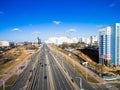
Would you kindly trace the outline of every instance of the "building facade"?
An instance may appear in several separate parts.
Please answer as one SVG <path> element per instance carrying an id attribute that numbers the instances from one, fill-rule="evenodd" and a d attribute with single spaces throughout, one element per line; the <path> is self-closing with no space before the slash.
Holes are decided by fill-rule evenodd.
<path id="1" fill-rule="evenodd" d="M 88 37 L 81 37 L 80 40 L 81 43 L 84 43 L 89 45 L 90 43 L 90 38 Z"/>
<path id="2" fill-rule="evenodd" d="M 90 36 L 90 44 L 93 45 L 98 45 L 98 38 L 95 34 L 95 36 Z"/>
<path id="3" fill-rule="evenodd" d="M 0 41 L 0 47 L 6 47 L 10 46 L 10 42 L 8 41 Z"/>
<path id="4" fill-rule="evenodd" d="M 39 46 L 41 43 L 41 41 L 39 37 L 37 37 L 36 42 Z"/>
<path id="5" fill-rule="evenodd" d="M 100 29 L 99 32 L 99 63 L 100 63 L 104 65 L 106 65 L 113 64 L 117 66 L 120 65 L 120 23 L 116 23 L 114 24 L 113 24 L 104 28 Z"/>
<path id="6" fill-rule="evenodd" d="M 65 43 L 77 43 L 79 40 L 76 38 L 64 37 L 49 37 L 51 38 L 47 38 L 49 39 L 44 42 L 48 43 L 52 43 L 58 45 Z"/>
<path id="7" fill-rule="evenodd" d="M 31 45 L 40 46 L 41 42 L 41 39 L 38 37 L 37 37 L 35 42 L 31 43 L 33 44 Z"/>

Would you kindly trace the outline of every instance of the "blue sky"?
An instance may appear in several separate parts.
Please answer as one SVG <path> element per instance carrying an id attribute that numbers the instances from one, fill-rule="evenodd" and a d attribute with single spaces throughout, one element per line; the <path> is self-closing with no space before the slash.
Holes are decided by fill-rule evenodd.
<path id="1" fill-rule="evenodd" d="M 34 41 L 36 37 L 37 36 L 38 36 L 43 40 L 47 39 L 48 37 L 55 36 L 65 36 L 78 37 L 94 35 L 98 35 L 98 30 L 99 28 L 116 22 L 120 22 L 120 0 L 0 0 L 0 40 L 19 41 Z"/>

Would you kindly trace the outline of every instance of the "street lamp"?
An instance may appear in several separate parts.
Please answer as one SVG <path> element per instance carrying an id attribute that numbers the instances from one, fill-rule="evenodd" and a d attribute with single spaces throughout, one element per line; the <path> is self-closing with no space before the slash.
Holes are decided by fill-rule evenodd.
<path id="1" fill-rule="evenodd" d="M 19 68 L 17 65 L 17 73 L 19 74 L 20 73 Z"/>
<path id="2" fill-rule="evenodd" d="M 82 87 L 82 78 L 80 77 L 74 77 L 79 79 L 80 89 L 80 90 L 84 90 Z"/>
<path id="3" fill-rule="evenodd" d="M 64 61 L 62 59 L 62 65 L 63 69 L 65 69 L 64 66 Z"/>
<path id="4" fill-rule="evenodd" d="M 75 72 L 75 61 L 73 59 L 73 64 L 74 70 Z M 67 55 L 70 57 L 71 55 L 71 53 Z"/>
<path id="5" fill-rule="evenodd" d="M 87 68 L 88 62 L 83 62 L 83 65 L 85 65 L 86 69 L 85 68 L 86 74 L 86 81 L 87 79 Z"/>
<path id="6" fill-rule="evenodd" d="M 88 62 L 85 62 L 86 72 L 86 81 L 88 77 L 87 74 L 87 68 Z"/>
<path id="7" fill-rule="evenodd" d="M 3 79 L 3 90 L 5 90 L 5 83 Z"/>
<path id="8" fill-rule="evenodd" d="M 0 80 L 2 81 L 3 88 L 1 89 L 5 90 L 5 81 L 4 80 Z M 0 76 L 1 76 L 5 75 L 3 74 L 1 75 Z"/>
<path id="9" fill-rule="evenodd" d="M 87 79 L 87 68 L 88 62 L 85 63 L 86 71 L 86 81 Z"/>
<path id="10" fill-rule="evenodd" d="M 75 70 L 75 61 L 73 61 L 74 65 L 74 72 Z"/>

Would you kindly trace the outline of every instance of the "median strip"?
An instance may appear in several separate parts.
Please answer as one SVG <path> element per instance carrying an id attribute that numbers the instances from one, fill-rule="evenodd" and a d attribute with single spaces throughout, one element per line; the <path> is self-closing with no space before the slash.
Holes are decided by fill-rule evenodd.
<path id="1" fill-rule="evenodd" d="M 55 57 L 51 54 L 58 65 L 59 69 L 61 70 L 63 74 L 66 78 L 66 80 L 70 83 L 68 84 L 72 85 L 73 90 L 79 90 L 79 89 L 78 85 L 74 82 L 73 84 L 72 79 L 69 75 L 60 64 Z"/>
<path id="2" fill-rule="evenodd" d="M 48 71 L 49 76 L 48 74 L 50 81 L 50 90 L 55 90 L 54 83 L 53 84 L 53 79 L 51 71 L 51 68 L 49 64 L 50 64 L 49 59 L 48 61 L 48 56 L 46 54 L 46 62 L 48 66 L 48 69 L 49 73 Z"/>

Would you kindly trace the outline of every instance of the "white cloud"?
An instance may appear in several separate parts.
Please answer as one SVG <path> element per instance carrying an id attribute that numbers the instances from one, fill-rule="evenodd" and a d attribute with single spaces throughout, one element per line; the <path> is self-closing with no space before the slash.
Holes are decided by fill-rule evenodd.
<path id="1" fill-rule="evenodd" d="M 101 25 L 96 25 L 97 28 L 101 28 L 105 25 L 99 24 Z"/>
<path id="2" fill-rule="evenodd" d="M 73 28 L 72 28 L 67 31 L 68 32 L 76 32 L 77 30 Z"/>
<path id="3" fill-rule="evenodd" d="M 61 22 L 62 21 L 53 21 L 54 24 L 59 25 Z"/>
<path id="4" fill-rule="evenodd" d="M 4 12 L 0 11 L 0 14 L 4 14 Z"/>
<path id="5" fill-rule="evenodd" d="M 54 35 L 59 36 L 65 36 L 65 34 L 63 33 L 57 33 Z"/>
<path id="6" fill-rule="evenodd" d="M 34 24 L 29 24 L 29 26 L 32 26 Z"/>
<path id="7" fill-rule="evenodd" d="M 41 34 L 41 32 L 37 31 L 35 31 L 31 34 Z"/>
<path id="8" fill-rule="evenodd" d="M 111 7 L 117 6 L 116 5 L 116 3 L 112 3 L 108 6 Z"/>
<path id="9" fill-rule="evenodd" d="M 14 28 L 14 29 L 11 30 L 13 31 L 22 31 L 22 30 L 18 28 Z"/>
<path id="10" fill-rule="evenodd" d="M 111 3 L 110 2 L 109 7 L 114 7 L 119 5 L 120 4 L 120 0 L 113 0 L 115 1 Z"/>

